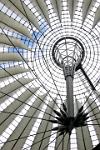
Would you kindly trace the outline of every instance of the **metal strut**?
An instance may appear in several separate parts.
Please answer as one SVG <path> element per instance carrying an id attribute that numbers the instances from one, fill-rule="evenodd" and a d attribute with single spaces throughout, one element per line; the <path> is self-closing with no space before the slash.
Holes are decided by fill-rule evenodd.
<path id="1" fill-rule="evenodd" d="M 72 37 L 65 37 L 60 39 L 55 43 L 55 44 L 53 48 L 52 55 L 54 61 L 57 65 L 63 69 L 64 76 L 66 81 L 66 105 L 68 113 L 69 118 L 70 117 L 74 117 L 74 108 L 73 91 L 73 82 L 74 74 L 76 70 L 77 67 L 78 69 L 79 63 L 80 65 L 84 57 L 84 49 L 80 41 Z"/>
<path id="2" fill-rule="evenodd" d="M 69 133 L 67 134 L 71 135 L 73 128 L 77 128 L 79 127 L 86 126 L 87 125 L 88 113 L 85 113 L 82 105 L 79 109 L 76 115 L 74 117 L 74 105 L 73 88 L 73 82 L 75 71 L 78 71 L 76 70 L 80 69 L 81 63 L 84 57 L 84 49 L 82 45 L 77 39 L 70 37 L 66 37 L 61 39 L 56 42 L 53 48 L 52 55 L 53 58 L 55 63 L 61 68 L 62 68 L 66 83 L 66 102 L 64 103 L 62 103 L 62 107 L 60 109 L 60 113 L 59 111 L 53 110 L 56 116 L 54 120 L 48 120 L 53 123 L 57 123 L 58 125 L 58 126 L 53 128 L 52 131 L 58 131 L 59 135 L 64 135 L 64 133 Z M 83 71 L 83 72 L 86 77 L 84 70 Z M 70 138 L 69 139 L 70 141 Z"/>
<path id="3" fill-rule="evenodd" d="M 74 108 L 73 93 L 73 80 L 74 74 L 75 66 L 68 66 L 68 65 L 64 67 L 63 70 L 66 82 L 66 90 L 67 94 L 66 97 L 67 101 L 67 105 L 68 115 L 72 117 L 74 117 Z"/>

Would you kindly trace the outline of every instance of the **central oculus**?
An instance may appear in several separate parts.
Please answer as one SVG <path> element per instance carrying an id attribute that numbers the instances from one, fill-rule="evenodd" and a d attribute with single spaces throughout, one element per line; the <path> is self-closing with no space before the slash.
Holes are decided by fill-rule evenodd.
<path id="1" fill-rule="evenodd" d="M 52 52 L 52 56 L 54 61 L 59 67 L 64 68 L 66 66 L 71 66 L 75 65 L 77 67 L 82 61 L 84 57 L 84 48 L 80 41 L 72 37 L 65 37 L 60 39 L 54 44 Z"/>

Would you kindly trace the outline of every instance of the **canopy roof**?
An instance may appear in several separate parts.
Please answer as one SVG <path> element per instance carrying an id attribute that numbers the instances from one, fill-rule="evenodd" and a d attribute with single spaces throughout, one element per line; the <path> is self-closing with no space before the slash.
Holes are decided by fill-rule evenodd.
<path id="1" fill-rule="evenodd" d="M 0 148 L 3 150 L 54 150 L 65 150 L 67 148 L 71 150 L 90 150 L 96 146 L 100 141 L 100 47 L 100 0 L 16 0 L 1 0 L 0 3 Z M 73 129 L 70 142 L 69 141 L 69 134 L 58 136 L 58 133 L 51 129 L 58 125 L 47 121 L 55 116 L 53 109 L 59 111 L 60 106 L 62 108 L 62 103 L 66 101 L 66 85 L 62 68 L 58 67 L 53 58 L 51 53 L 56 42 L 65 37 L 69 38 L 67 42 L 71 43 L 70 38 L 72 38 L 76 39 L 73 44 L 74 49 L 78 39 L 84 48 L 84 57 L 82 61 L 83 73 L 81 69 L 80 69 L 75 72 L 73 83 L 74 82 L 74 111 L 75 115 L 81 106 L 84 106 L 84 111 L 89 113 L 89 118 L 87 122 L 87 126 Z M 68 45 L 68 50 L 72 50 L 72 45 L 67 43 Z M 86 73 L 87 77 L 83 74 Z"/>

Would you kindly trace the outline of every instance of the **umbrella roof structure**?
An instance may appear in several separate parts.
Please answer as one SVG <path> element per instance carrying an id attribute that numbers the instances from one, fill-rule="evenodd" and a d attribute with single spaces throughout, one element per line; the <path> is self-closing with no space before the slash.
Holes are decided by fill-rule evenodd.
<path id="1" fill-rule="evenodd" d="M 16 0 L 0 0 L 0 149 L 5 150 L 80 150 L 91 150 L 97 146 L 100 142 L 100 0 Z M 66 106 L 68 101 L 68 87 L 66 84 L 64 71 L 62 66 L 67 63 L 68 65 L 75 63 L 76 68 L 74 69 L 73 82 L 73 88 L 72 90 L 74 118 L 64 117 L 66 111 L 68 106 Z M 80 116 L 85 116 L 82 121 Z M 71 134 L 69 134 L 69 130 L 71 130 Z M 61 124 L 61 127 L 58 125 Z"/>

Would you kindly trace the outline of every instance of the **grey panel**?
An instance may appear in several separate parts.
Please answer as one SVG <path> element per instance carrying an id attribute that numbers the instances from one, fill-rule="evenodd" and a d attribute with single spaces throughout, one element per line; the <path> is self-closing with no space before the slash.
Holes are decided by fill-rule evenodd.
<path id="1" fill-rule="evenodd" d="M 52 131 L 46 132 L 44 131 L 46 131 L 51 129 L 52 125 L 51 123 L 50 126 L 48 121 L 42 120 L 41 124 L 40 125 L 37 133 L 43 132 L 45 133 L 40 134 L 37 134 L 34 140 L 33 144 L 31 148 L 31 150 L 38 149 L 39 149 L 43 150 L 46 145 L 48 145 L 50 137 L 46 138 L 45 140 L 45 138 L 46 136 L 50 136 L 51 132 Z M 49 104 L 48 104 L 51 108 L 47 107 L 46 112 L 50 114 L 54 114 L 52 112 L 52 109 L 50 109 L 54 107 L 54 103 L 53 102 L 49 102 Z M 45 113 L 43 117 L 43 119 L 47 119 L 48 120 L 52 118 L 52 117 Z M 44 139 L 44 140 L 41 141 L 40 140 L 40 139 Z M 36 142 L 38 141 L 40 141 L 39 143 Z M 37 144 L 36 144 L 34 143 L 38 143 Z"/>
<path id="2" fill-rule="evenodd" d="M 4 145 L 3 149 L 7 150 L 7 148 L 12 149 L 13 147 L 13 150 L 21 150 L 21 149 L 23 146 L 27 138 L 27 137 L 29 134 L 37 118 L 37 117 L 39 114 L 41 112 L 36 109 L 34 109 L 31 107 L 26 114 L 28 116 L 34 117 L 32 118 L 30 118 L 24 117 L 19 124 L 14 132 L 10 137 L 8 140 L 12 140 L 16 138 L 18 139 L 14 141 L 6 144 L 7 145 Z M 37 108 L 41 109 L 43 105 L 43 103 L 37 98 L 34 102 L 32 106 Z M 44 95 L 39 97 L 41 97 L 41 99 L 44 99 L 46 95 Z M 21 137 L 26 137 L 21 139 L 20 139 Z M 34 118 L 35 116 L 36 118 Z"/>
<path id="3" fill-rule="evenodd" d="M 7 107 L 4 111 L 7 112 L 11 112 L 9 113 L 2 113 L 2 116 L 0 116 L 0 133 L 2 133 L 13 120 L 15 117 L 15 115 L 11 113 L 15 113 L 18 114 L 24 106 L 26 104 L 24 104 L 28 99 L 29 97 L 33 95 L 33 93 L 38 89 L 34 88 L 36 89 L 31 89 L 32 92 L 31 92 L 28 90 L 26 91 L 18 97 L 18 100 L 16 100 Z M 19 100 L 21 101 L 18 101 Z"/>
<path id="4" fill-rule="evenodd" d="M 2 3 L 6 4 L 6 6 L 10 7 L 11 10 L 16 11 L 18 15 L 25 18 L 25 20 L 29 21 L 38 29 L 39 29 L 39 25 L 36 17 L 28 7 L 23 3 L 22 4 L 20 0 L 15 1 L 17 0 L 11 0 L 7 1 L 5 0 L 1 0 L 2 2 Z M 25 27 L 23 25 L 23 28 L 21 32 L 23 32 L 24 35 L 26 33 L 27 36 L 28 34 L 28 37 L 32 38 L 32 37 L 28 32 L 27 27 L 25 33 L 22 31 L 24 31 Z M 15 26 L 15 28 L 12 24 L 11 27 L 12 25 L 15 29 L 16 28 L 16 24 Z M 17 29 L 19 30 L 18 26 Z"/>
<path id="5" fill-rule="evenodd" d="M 21 77 L 23 78 L 21 78 L 17 81 L 12 82 L 14 83 L 9 84 L 3 88 L 0 89 L 1 93 L 0 92 L 0 97 L 5 96 L 7 94 L 8 94 L 21 87 L 24 87 L 22 86 L 32 81 L 32 79 L 28 79 Z M 4 93 L 3 94 L 3 92 L 4 92 Z M 5 95 L 5 93 L 6 93 L 6 94 Z"/>
<path id="6" fill-rule="evenodd" d="M 2 34 L 0 34 L 0 43 L 3 44 L 8 45 L 14 47 L 16 47 L 28 50 L 30 51 L 32 49 L 30 49 L 20 40 L 16 38 L 12 37 Z"/>
<path id="7" fill-rule="evenodd" d="M 22 73 L 27 72 L 30 70 L 28 69 L 27 69 L 21 66 L 17 66 L 17 65 L 13 67 L 5 68 L 5 70 L 1 69 L 0 72 L 0 78 L 4 78 L 7 79 L 4 77 L 9 77 L 10 75 L 14 75 Z M 9 75 L 9 73 L 10 73 L 10 74 Z"/>
<path id="8" fill-rule="evenodd" d="M 16 53 L 0 53 L 0 61 L 24 61 L 20 55 Z M 26 59 L 26 61 L 27 61 L 27 60 Z"/>
<path id="9" fill-rule="evenodd" d="M 18 22 L 12 18 L 8 16 L 2 12 L 0 12 L 0 21 L 2 24 L 3 25 L 0 24 L 0 28 L 1 26 L 3 30 L 3 27 L 7 26 L 8 27 L 9 27 L 18 32 L 30 38 L 32 38 L 32 37 L 27 28 L 23 25 Z"/>

